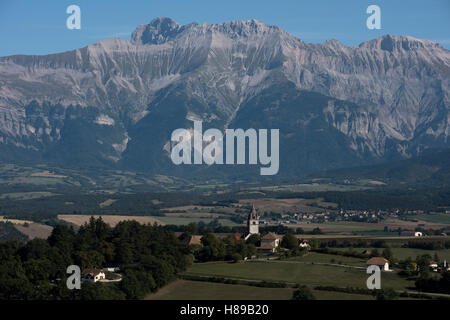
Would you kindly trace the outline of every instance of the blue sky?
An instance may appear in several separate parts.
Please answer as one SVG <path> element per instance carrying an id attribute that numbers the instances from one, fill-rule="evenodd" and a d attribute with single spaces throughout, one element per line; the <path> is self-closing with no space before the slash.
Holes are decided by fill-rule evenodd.
<path id="1" fill-rule="evenodd" d="M 193 22 L 218 23 L 233 20 L 257 19 L 267 24 L 278 25 L 295 36 L 307 42 L 322 42 L 333 37 L 347 45 L 356 45 L 384 34 L 409 35 L 419 38 L 425 38 L 441 43 L 445 48 L 450 49 L 450 0 L 444 0 L 320 0 L 220 0 L 129 0 L 125 1 L 103 0 L 70 1 L 60 0 L 0 0 L 0 56 L 16 54 L 45 54 L 75 49 L 103 39 L 117 36 L 129 40 L 131 32 L 140 24 L 147 23 L 156 17 L 170 17 L 182 24 Z M 382 30 L 367 30 L 366 25 L 366 8 L 372 4 L 380 6 L 382 16 Z M 81 11 L 81 30 L 67 30 L 66 25 L 66 8 L 72 4 L 80 5 Z"/>

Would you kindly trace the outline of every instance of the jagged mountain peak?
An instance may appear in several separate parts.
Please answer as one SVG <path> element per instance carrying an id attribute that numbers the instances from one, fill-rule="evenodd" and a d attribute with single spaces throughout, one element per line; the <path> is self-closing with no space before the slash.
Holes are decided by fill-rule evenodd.
<path id="1" fill-rule="evenodd" d="M 335 39 L 328 39 L 324 44 L 325 46 L 336 49 L 341 50 L 346 48 L 346 46 L 339 41 Z"/>
<path id="2" fill-rule="evenodd" d="M 180 29 L 181 25 L 172 19 L 165 17 L 154 18 L 149 24 L 143 24 L 137 27 L 135 31 L 132 34 L 131 38 L 131 42 L 135 44 L 160 44 L 165 42 L 175 37 Z"/>
<path id="3" fill-rule="evenodd" d="M 266 24 L 256 19 L 230 21 L 222 23 L 199 23 L 195 22 L 188 24 L 182 25 L 170 18 L 164 17 L 152 19 L 151 23 L 139 25 L 132 34 L 131 39 L 131 43 L 139 45 L 146 44 L 160 44 L 171 41 L 184 34 L 191 34 L 204 35 L 210 33 L 216 33 L 223 34 L 229 38 L 245 38 L 271 35 L 282 36 L 287 39 L 302 41 L 294 37 L 279 27 Z M 425 49 L 426 50 L 445 50 L 440 44 L 424 39 L 419 39 L 409 36 L 399 36 L 387 34 L 380 37 L 360 44 L 359 48 L 374 50 L 381 50 L 391 52 L 402 52 Z M 322 45 L 337 50 L 348 48 L 336 39 L 329 39 Z"/>
<path id="4" fill-rule="evenodd" d="M 244 37 L 267 34 L 273 32 L 287 33 L 277 26 L 268 25 L 256 19 L 231 21 L 217 24 L 204 23 L 200 24 L 195 22 L 185 25 L 181 25 L 172 19 L 170 18 L 156 18 L 148 24 L 142 24 L 132 33 L 131 42 L 135 44 L 161 44 L 173 40 L 179 35 L 186 32 L 201 33 L 209 32 L 210 33 L 222 33 L 231 38 Z"/>
<path id="5" fill-rule="evenodd" d="M 240 128 L 261 127 L 285 128 L 286 136 L 303 138 L 303 132 L 309 132 L 316 143 L 295 148 L 313 153 L 329 138 L 336 138 L 322 156 L 316 156 L 311 163 L 297 155 L 299 162 L 306 170 L 321 169 L 315 162 L 319 159 L 338 159 L 342 154 L 353 155 L 341 161 L 384 159 L 415 155 L 427 148 L 450 147 L 450 81 L 450 52 L 435 43 L 406 36 L 386 35 L 354 47 L 348 47 L 334 39 L 318 44 L 305 43 L 278 27 L 265 24 L 255 19 L 212 24 L 200 23 L 180 24 L 169 18 L 156 18 L 149 23 L 138 26 L 129 41 L 119 38 L 106 39 L 76 50 L 44 56 L 13 56 L 0 58 L 0 159 L 14 160 L 12 149 L 26 157 L 35 157 L 34 150 L 45 158 L 64 157 L 76 145 L 82 157 L 115 163 L 122 161 L 128 166 L 135 162 L 148 169 L 145 158 L 151 154 L 156 165 L 166 160 L 163 151 L 171 129 L 188 126 L 192 118 L 200 119 L 217 128 L 227 126 Z M 340 165 L 333 162 L 322 161 L 323 168 Z M 86 139 L 77 139 L 87 126 Z M 148 138 L 159 134 L 158 138 L 148 144 Z M 302 95 L 310 90 L 317 94 Z M 284 126 L 291 122 L 290 130 Z M 281 122 L 273 123 L 279 117 Z"/>
<path id="6" fill-rule="evenodd" d="M 279 27 L 275 26 L 271 26 L 264 23 L 256 19 L 252 19 L 250 20 L 240 20 L 227 22 L 220 24 L 212 24 L 211 28 L 218 31 L 230 33 L 234 33 L 243 36 L 247 36 L 253 34 L 259 34 L 264 33 L 270 31 L 282 31 Z"/>
<path id="7" fill-rule="evenodd" d="M 359 47 L 363 48 L 372 49 L 380 49 L 386 51 L 392 52 L 397 51 L 406 51 L 420 49 L 431 48 L 437 48 L 442 49 L 441 45 L 425 39 L 419 39 L 409 36 L 399 36 L 387 34 L 380 37 L 360 44 Z"/>

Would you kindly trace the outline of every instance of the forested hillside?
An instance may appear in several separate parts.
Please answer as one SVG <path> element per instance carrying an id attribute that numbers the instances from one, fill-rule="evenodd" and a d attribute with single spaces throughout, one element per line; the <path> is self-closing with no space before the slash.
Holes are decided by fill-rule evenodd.
<path id="1" fill-rule="evenodd" d="M 174 234 L 160 227 L 140 224 L 133 221 L 121 222 L 112 229 L 100 219 L 92 219 L 89 223 L 83 226 L 76 232 L 71 228 L 64 226 L 56 226 L 48 240 L 36 239 L 27 242 L 13 241 L 0 242 L 0 299 L 24 299 L 29 300 L 44 299 L 138 299 L 149 293 L 154 292 L 175 278 L 176 274 L 186 268 L 189 259 L 179 248 Z M 80 290 L 68 290 L 66 284 L 66 268 L 70 265 L 78 265 L 82 270 L 86 268 L 101 268 L 107 266 L 119 266 L 123 277 L 122 281 L 114 283 L 97 283 L 83 282 Z"/>

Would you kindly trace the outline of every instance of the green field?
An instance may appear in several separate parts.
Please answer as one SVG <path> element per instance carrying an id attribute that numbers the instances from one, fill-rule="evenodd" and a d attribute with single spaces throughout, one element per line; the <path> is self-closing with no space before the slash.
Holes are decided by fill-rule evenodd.
<path id="1" fill-rule="evenodd" d="M 329 223 L 311 224 L 307 225 L 308 227 L 312 225 L 319 228 L 323 230 L 332 230 L 336 232 L 340 231 L 344 232 L 345 231 L 359 232 L 368 231 L 378 231 L 383 229 L 383 226 L 378 225 L 374 224 L 373 226 L 360 225 L 354 224 L 346 224 L 346 222 L 337 222 L 335 223 Z"/>
<path id="2" fill-rule="evenodd" d="M 194 217 L 190 218 L 184 217 L 175 217 L 159 216 L 155 216 L 155 218 L 162 222 L 166 224 L 179 225 L 187 225 L 192 222 L 196 223 L 203 222 L 207 224 L 215 220 L 219 220 L 217 221 L 223 226 L 235 226 L 239 225 L 229 219 L 216 219 L 210 218 Z"/>
<path id="3" fill-rule="evenodd" d="M 348 257 L 337 255 L 326 254 L 313 252 L 309 252 L 309 253 L 301 257 L 296 257 L 289 260 L 292 261 L 296 261 L 308 263 L 327 263 L 340 264 L 352 266 L 366 267 L 366 259 L 361 259 L 352 257 Z"/>
<path id="4" fill-rule="evenodd" d="M 436 252 L 440 260 L 444 260 L 450 261 L 450 249 L 436 250 L 428 250 L 411 248 L 407 248 L 391 247 L 393 254 L 395 259 L 399 260 L 403 260 L 409 257 L 414 260 L 418 255 L 422 255 L 427 254 L 431 255 L 433 258 Z M 358 252 L 362 252 L 365 250 L 374 250 L 374 248 L 355 248 L 354 250 Z M 349 248 L 335 248 L 338 250 L 346 251 Z M 381 253 L 383 250 L 383 248 L 376 248 Z"/>
<path id="5" fill-rule="evenodd" d="M 278 191 L 305 192 L 312 192 L 335 191 L 347 191 L 364 190 L 374 186 L 352 185 L 348 185 L 328 183 L 312 183 L 310 184 L 300 184 L 272 186 L 268 186 L 253 188 L 249 188 L 249 190 L 253 190 Z"/>
<path id="6" fill-rule="evenodd" d="M 422 220 L 428 222 L 440 223 L 445 224 L 450 224 L 450 214 L 421 214 L 417 215 L 412 215 L 408 217 L 411 218 L 419 220 Z"/>
<path id="7" fill-rule="evenodd" d="M 47 197 L 52 196 L 57 194 L 49 192 L 23 192 L 21 193 L 5 193 L 0 195 L 0 199 L 22 200 L 34 199 L 43 197 Z"/>
<path id="8" fill-rule="evenodd" d="M 153 300 L 244 300 L 287 300 L 291 299 L 294 288 L 269 288 L 241 285 L 235 285 L 218 283 L 195 281 L 178 280 L 161 289 L 155 294 L 148 295 L 146 299 Z M 351 294 L 313 290 L 314 296 L 320 300 L 365 300 L 374 299 L 370 296 L 366 295 Z"/>
<path id="9" fill-rule="evenodd" d="M 366 287 L 367 274 L 365 270 L 348 267 L 332 266 L 313 264 L 308 264 L 297 261 L 288 261 L 256 262 L 247 262 L 234 264 L 228 263 L 200 264 L 195 264 L 188 269 L 187 273 L 198 275 L 207 275 L 243 279 L 263 280 L 270 281 L 280 281 L 311 286 L 312 287 L 322 285 L 345 287 L 349 286 L 362 288 Z M 382 272 L 382 286 L 386 288 L 389 287 L 399 290 L 403 290 L 407 287 L 414 287 L 414 282 L 400 277 L 394 272 Z M 340 256 L 336 256 L 337 261 Z"/>
<path id="10" fill-rule="evenodd" d="M 365 225 L 361 224 L 359 225 L 355 223 L 351 224 L 344 222 L 333 222 L 329 223 L 312 223 L 306 224 L 286 225 L 289 227 L 295 228 L 300 227 L 306 231 L 314 230 L 312 229 L 316 228 L 320 228 L 323 232 L 327 233 L 340 234 L 353 234 L 376 235 L 378 234 L 385 235 L 387 234 L 383 231 L 383 226 L 378 224 L 370 225 Z"/>

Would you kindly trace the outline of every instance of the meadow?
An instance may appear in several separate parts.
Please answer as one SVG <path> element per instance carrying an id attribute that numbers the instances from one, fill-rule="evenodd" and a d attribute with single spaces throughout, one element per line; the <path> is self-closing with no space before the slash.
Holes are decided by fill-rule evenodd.
<path id="1" fill-rule="evenodd" d="M 238 279 L 246 279 L 293 283 L 311 286 L 309 287 L 320 286 L 353 287 L 366 288 L 367 273 L 365 269 L 358 269 L 354 267 L 333 266 L 309 263 L 293 260 L 285 260 L 287 261 L 255 262 L 231 263 L 195 264 L 188 269 L 187 274 L 198 275 L 204 275 Z M 409 287 L 414 287 L 414 282 L 400 277 L 394 272 L 382 272 L 382 286 L 385 288 L 389 287 L 398 290 L 404 290 Z M 333 257 L 337 260 L 341 259 L 338 255 Z M 333 259 L 332 254 L 329 259 Z"/>
<path id="2" fill-rule="evenodd" d="M 440 260 L 444 260 L 450 261 L 450 249 L 434 250 L 427 250 L 421 249 L 411 248 L 391 247 L 391 250 L 395 259 L 399 260 L 403 260 L 409 257 L 414 260 L 419 255 L 429 254 L 432 258 L 436 252 Z M 354 250 L 358 252 L 362 252 L 365 250 L 373 250 L 376 248 L 355 248 Z M 335 248 L 333 249 L 345 251 L 349 249 L 348 248 Z M 377 248 L 378 252 L 382 252 L 383 248 Z M 340 260 L 340 256 L 339 257 Z"/>
<path id="3" fill-rule="evenodd" d="M 258 199 L 240 199 L 238 204 L 247 206 L 254 205 L 258 208 L 261 208 L 261 212 L 280 212 L 296 212 L 298 211 L 308 213 L 315 213 L 322 212 L 324 208 L 336 209 L 337 205 L 334 203 L 324 201 L 323 198 L 308 199 L 298 198 L 288 198 L 284 199 L 282 198 L 278 199 L 272 198 L 262 198 Z"/>
<path id="4" fill-rule="evenodd" d="M 242 300 L 288 300 L 292 298 L 292 294 L 295 289 L 291 288 L 269 288 L 241 285 L 237 285 L 217 283 L 197 281 L 177 280 L 160 289 L 157 293 L 148 295 L 145 299 L 152 300 Z M 313 290 L 314 296 L 320 300 L 374 300 L 373 296 Z"/>
<path id="5" fill-rule="evenodd" d="M 15 227 L 16 229 L 27 236 L 30 240 L 35 238 L 46 239 L 50 236 L 53 229 L 51 226 L 46 225 L 38 223 L 31 223 L 29 224 L 16 224 Z"/>
<path id="6" fill-rule="evenodd" d="M 95 218 L 102 217 L 103 221 L 113 227 L 121 221 L 134 220 L 142 224 L 153 224 L 155 223 L 159 225 L 164 225 L 164 223 L 154 217 L 148 216 L 131 216 L 109 215 L 58 215 L 58 219 L 75 225 L 80 226 L 88 222 L 92 216 Z"/>
<path id="7" fill-rule="evenodd" d="M 361 259 L 352 257 L 348 257 L 337 255 L 326 254 L 314 252 L 310 252 L 304 256 L 292 258 L 288 261 L 295 261 L 307 263 L 316 263 L 335 264 L 339 264 L 353 266 L 362 267 L 366 267 L 366 259 Z"/>
<path id="8" fill-rule="evenodd" d="M 154 218 L 158 220 L 165 224 L 170 225 L 187 225 L 190 223 L 197 223 L 202 222 L 206 224 L 215 221 L 219 222 L 222 226 L 237 226 L 239 225 L 229 219 L 217 218 L 218 219 L 212 218 L 208 218 L 200 217 L 193 215 L 191 216 L 193 217 L 189 217 L 183 216 L 184 217 L 174 216 L 159 216 Z M 184 215 L 188 215 L 190 214 L 186 214 Z"/>
<path id="9" fill-rule="evenodd" d="M 450 224 L 450 214 L 421 214 L 417 215 L 412 215 L 408 217 L 411 218 L 428 222 L 430 222 L 442 224 Z"/>

